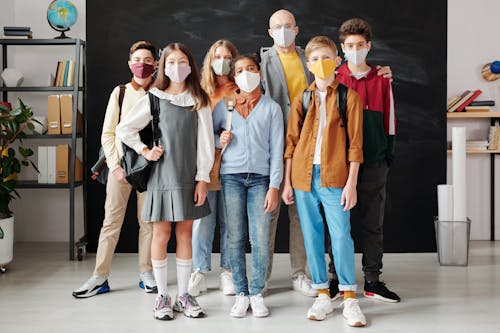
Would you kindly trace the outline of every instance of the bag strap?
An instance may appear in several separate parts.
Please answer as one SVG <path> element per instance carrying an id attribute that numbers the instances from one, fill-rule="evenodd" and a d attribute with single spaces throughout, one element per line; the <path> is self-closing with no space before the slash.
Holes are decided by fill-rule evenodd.
<path id="1" fill-rule="evenodd" d="M 150 111 L 153 119 L 152 120 L 151 124 L 152 128 L 153 144 L 155 146 L 159 145 L 160 132 L 158 127 L 160 110 L 159 99 L 158 97 L 149 92 L 148 92 L 150 103 Z"/>
<path id="2" fill-rule="evenodd" d="M 232 121 L 233 113 L 235 105 L 235 97 L 233 96 L 225 96 L 224 99 L 227 108 L 226 125 L 226 130 L 229 131 L 231 130 Z M 227 145 L 222 148 L 221 155 L 222 155 L 225 150 L 227 146 Z"/>
<path id="3" fill-rule="evenodd" d="M 348 87 L 341 83 L 339 83 L 337 89 L 337 106 L 340 117 L 342 122 L 342 126 L 344 127 L 346 139 L 346 157 L 349 147 L 349 139 L 347 123 L 347 97 Z M 311 102 L 312 96 L 312 91 L 308 90 L 304 90 L 302 97 L 303 120 L 304 122 Z"/>
<path id="4" fill-rule="evenodd" d="M 121 111 L 123 103 L 125 91 L 126 90 L 126 86 L 122 84 L 123 85 L 119 85 L 119 96 L 118 100 L 119 110 L 119 121 L 121 118 Z"/>

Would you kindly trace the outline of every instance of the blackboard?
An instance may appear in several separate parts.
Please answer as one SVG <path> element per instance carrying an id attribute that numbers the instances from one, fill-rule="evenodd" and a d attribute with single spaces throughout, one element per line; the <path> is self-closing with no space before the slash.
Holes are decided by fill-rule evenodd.
<path id="1" fill-rule="evenodd" d="M 372 49 L 367 60 L 374 64 L 390 65 L 394 75 L 393 87 L 397 114 L 396 160 L 391 168 L 388 185 L 384 240 L 386 252 L 418 252 L 435 251 L 433 216 L 437 214 L 436 185 L 446 181 L 446 121 L 445 117 L 447 40 L 447 0 L 398 1 L 390 0 L 381 2 L 366 0 L 337 1 L 333 0 L 303 1 L 252 1 L 152 0 L 148 1 L 120 0 L 109 0 L 105 2 L 91 1 L 86 2 L 87 36 L 88 155 L 91 163 L 93 156 L 97 157 L 104 114 L 110 92 L 116 85 L 129 81 L 131 76 L 127 64 L 129 46 L 137 40 L 148 40 L 161 47 L 173 41 L 185 43 L 191 50 L 200 66 L 208 47 L 217 39 L 224 38 L 233 41 L 241 53 L 258 51 L 261 46 L 272 46 L 272 41 L 267 32 L 269 16 L 277 9 L 284 8 L 294 13 L 300 30 L 297 40 L 298 45 L 304 46 L 311 37 L 326 34 L 338 42 L 338 28 L 344 20 L 357 16 L 368 21 L 373 29 Z M 88 187 L 88 251 L 95 251 L 104 212 L 105 187 L 92 181 Z M 117 252 L 135 252 L 137 248 L 137 224 L 135 216 L 135 205 L 131 204 L 127 212 Z M 281 215 L 277 239 L 277 252 L 288 252 L 288 227 L 286 217 Z"/>

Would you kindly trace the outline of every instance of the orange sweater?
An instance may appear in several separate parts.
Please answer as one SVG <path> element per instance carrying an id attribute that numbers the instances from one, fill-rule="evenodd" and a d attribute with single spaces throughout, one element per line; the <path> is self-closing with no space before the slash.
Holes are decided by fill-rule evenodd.
<path id="1" fill-rule="evenodd" d="M 327 88 L 326 105 L 326 124 L 323 130 L 321 148 L 321 182 L 323 187 L 330 187 L 343 188 L 347 181 L 349 170 L 349 162 L 363 162 L 362 139 L 363 117 L 361 101 L 358 94 L 352 89 L 348 89 L 347 100 L 347 111 L 349 143 L 348 153 L 346 157 L 346 141 L 345 132 L 337 107 L 337 91 L 338 81 L 334 80 Z M 303 191 L 309 192 L 311 187 L 313 162 L 319 122 L 319 99 L 316 95 L 316 86 L 314 81 L 307 89 L 313 91 L 311 105 L 305 119 L 303 119 L 302 94 L 296 97 L 291 106 L 287 132 L 284 158 L 292 158 L 291 182 L 293 188 Z"/>

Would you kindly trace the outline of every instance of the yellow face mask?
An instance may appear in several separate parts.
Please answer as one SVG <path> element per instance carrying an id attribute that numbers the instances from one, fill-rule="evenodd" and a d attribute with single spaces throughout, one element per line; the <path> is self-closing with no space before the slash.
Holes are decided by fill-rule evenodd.
<path id="1" fill-rule="evenodd" d="M 321 79 L 326 79 L 332 75 L 335 69 L 336 65 L 335 60 L 331 59 L 321 59 L 313 63 L 310 67 L 310 71 L 317 77 Z"/>

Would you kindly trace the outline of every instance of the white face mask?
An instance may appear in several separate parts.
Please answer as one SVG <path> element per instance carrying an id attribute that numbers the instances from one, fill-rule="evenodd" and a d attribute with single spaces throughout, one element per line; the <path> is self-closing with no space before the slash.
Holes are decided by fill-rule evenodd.
<path id="1" fill-rule="evenodd" d="M 344 53 L 345 59 L 349 62 L 350 62 L 356 65 L 362 64 L 366 59 L 366 57 L 368 53 L 368 49 L 366 48 L 362 48 L 362 49 L 355 51 L 357 50 L 345 50 Z"/>
<path id="2" fill-rule="evenodd" d="M 249 93 L 256 89 L 259 86 L 260 82 L 260 74 L 258 73 L 244 71 L 239 74 L 239 75 L 235 77 L 235 82 L 241 90 L 245 91 L 245 92 Z"/>
<path id="3" fill-rule="evenodd" d="M 272 36 L 275 43 L 277 45 L 280 47 L 287 47 L 291 45 L 294 42 L 295 38 L 295 32 L 293 29 L 289 29 L 284 27 L 279 28 L 281 29 L 273 29 L 272 32 Z"/>

